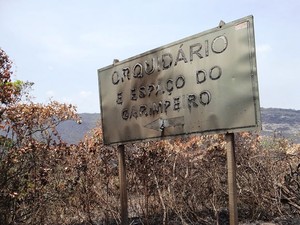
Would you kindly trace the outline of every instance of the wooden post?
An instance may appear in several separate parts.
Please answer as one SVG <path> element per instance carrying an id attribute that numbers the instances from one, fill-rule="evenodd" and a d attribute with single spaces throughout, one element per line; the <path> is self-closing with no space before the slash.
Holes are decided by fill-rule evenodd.
<path id="1" fill-rule="evenodd" d="M 230 225 L 238 225 L 238 220 L 237 201 L 237 194 L 236 173 L 236 165 L 235 152 L 234 137 L 234 133 L 228 133 L 225 135 L 227 154 L 228 175 L 228 182 L 229 202 L 229 203 Z"/>
<path id="2" fill-rule="evenodd" d="M 128 215 L 128 207 L 127 188 L 126 173 L 125 154 L 125 147 L 122 143 L 122 145 L 118 145 L 118 150 L 119 168 L 119 172 L 120 192 L 121 213 L 120 211 L 121 218 L 121 225 L 127 225 L 129 224 Z"/>

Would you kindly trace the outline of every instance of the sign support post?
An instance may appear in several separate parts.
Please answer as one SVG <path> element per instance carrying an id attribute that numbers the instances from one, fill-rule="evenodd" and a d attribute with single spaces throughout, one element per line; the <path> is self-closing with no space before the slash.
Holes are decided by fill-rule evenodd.
<path id="1" fill-rule="evenodd" d="M 238 225 L 238 221 L 237 200 L 237 195 L 236 174 L 236 161 L 235 154 L 234 137 L 234 133 L 226 133 L 225 135 L 226 145 L 227 155 L 228 175 L 228 182 L 229 202 L 229 209 L 230 221 L 230 225 Z"/>
<path id="2" fill-rule="evenodd" d="M 119 172 L 120 192 L 121 213 L 120 211 L 121 218 L 121 225 L 128 225 L 128 207 L 127 188 L 126 173 L 125 154 L 125 148 L 124 144 L 118 145 L 118 150 L 119 168 Z"/>

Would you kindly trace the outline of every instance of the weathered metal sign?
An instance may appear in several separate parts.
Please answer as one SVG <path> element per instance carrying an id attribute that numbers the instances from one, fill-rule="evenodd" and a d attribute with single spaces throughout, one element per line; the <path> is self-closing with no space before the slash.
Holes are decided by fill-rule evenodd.
<path id="1" fill-rule="evenodd" d="M 254 37 L 253 16 L 244 18 L 178 41 L 114 64 L 98 70 L 102 123 L 105 144 L 122 143 L 141 140 L 196 133 L 208 133 L 235 132 L 260 128 L 260 111 L 255 49 Z"/>

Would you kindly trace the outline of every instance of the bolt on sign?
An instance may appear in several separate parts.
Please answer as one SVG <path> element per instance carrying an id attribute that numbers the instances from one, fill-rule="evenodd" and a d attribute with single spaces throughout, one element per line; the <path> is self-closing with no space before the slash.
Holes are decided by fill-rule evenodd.
<path id="1" fill-rule="evenodd" d="M 197 133 L 220 133 L 246 131 L 259 129 L 261 125 L 254 34 L 253 17 L 249 16 L 229 23 L 224 24 L 212 29 L 138 55 L 98 70 L 102 124 L 105 144 L 122 143 L 180 135 L 187 135 Z"/>

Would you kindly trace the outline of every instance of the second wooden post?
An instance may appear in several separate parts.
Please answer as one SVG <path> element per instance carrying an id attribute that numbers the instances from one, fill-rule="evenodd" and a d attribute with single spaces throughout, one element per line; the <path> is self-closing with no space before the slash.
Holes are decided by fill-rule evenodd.
<path id="1" fill-rule="evenodd" d="M 127 187 L 126 171 L 125 154 L 125 147 L 122 143 L 122 145 L 118 145 L 118 150 L 119 168 L 119 172 L 120 192 L 121 213 L 120 211 L 121 218 L 121 225 L 127 225 L 129 224 L 128 215 L 128 206 Z"/>

